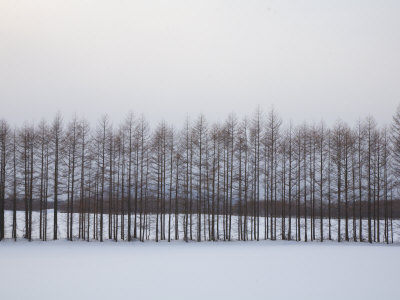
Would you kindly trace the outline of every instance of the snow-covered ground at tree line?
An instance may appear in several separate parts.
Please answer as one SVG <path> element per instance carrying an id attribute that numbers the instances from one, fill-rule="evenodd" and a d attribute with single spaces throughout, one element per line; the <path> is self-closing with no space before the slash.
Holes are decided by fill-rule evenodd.
<path id="1" fill-rule="evenodd" d="M 378 244 L 323 242 L 304 243 L 281 241 L 242 242 L 214 242 L 204 243 L 176 241 L 156 243 L 127 242 L 118 243 L 107 241 L 103 243 L 79 241 L 71 242 L 64 240 L 43 242 L 39 241 L 28 242 L 24 240 L 14 242 L 10 239 L 0 242 L 0 299 L 174 299 L 308 299 L 399 299 L 400 265 L 400 249 L 398 244 L 388 245 Z"/>
<path id="2" fill-rule="evenodd" d="M 58 239 L 67 239 L 67 213 L 58 213 Z M 150 215 L 146 223 L 146 233 L 149 240 L 155 240 L 156 230 L 156 215 Z M 23 238 L 25 231 L 25 213 L 22 211 L 17 211 L 17 237 Z M 40 238 L 39 234 L 40 230 L 39 224 L 40 216 L 38 212 L 32 212 L 32 239 L 36 240 Z M 393 243 L 400 243 L 400 220 L 396 219 L 390 224 L 389 235 L 391 241 L 391 228 L 393 228 Z M 7 240 L 12 237 L 12 211 L 5 211 L 5 235 Z M 53 210 L 48 210 L 47 217 L 47 239 L 53 239 Z M 208 239 L 208 215 L 202 215 L 202 240 Z M 237 240 L 238 224 L 238 218 L 233 215 L 231 224 L 232 230 L 232 240 Z M 75 213 L 73 219 L 73 232 L 74 240 L 78 239 L 79 227 L 78 220 L 80 215 Z M 331 239 L 337 240 L 338 219 L 331 219 Z M 179 231 L 179 239 L 183 239 L 184 235 L 184 215 L 178 215 Z M 323 219 L 323 232 L 324 240 L 328 239 L 329 235 L 329 219 Z M 260 240 L 265 239 L 265 218 L 260 216 L 260 232 L 259 236 Z M 108 239 L 108 223 L 109 219 L 106 213 L 103 217 L 104 227 L 103 235 L 104 239 Z M 276 218 L 276 238 L 281 240 L 281 230 L 282 222 L 281 218 Z M 195 241 L 197 237 L 197 215 L 192 215 L 193 229 L 192 237 Z M 315 219 L 315 236 L 316 240 L 320 240 L 320 219 Z M 368 224 L 367 220 L 362 220 L 363 234 L 363 239 L 366 240 L 368 232 Z M 300 227 L 301 239 L 304 240 L 305 234 L 305 219 L 301 218 Z M 380 242 L 384 242 L 384 220 L 380 219 Z M 293 240 L 296 236 L 296 219 L 292 216 L 292 224 L 291 231 Z M 219 216 L 219 233 L 220 239 L 223 239 L 223 217 Z M 174 215 L 171 215 L 171 239 L 174 239 L 174 230 L 175 222 Z M 348 226 L 350 240 L 352 239 L 353 231 L 353 224 L 352 219 L 349 219 Z M 341 219 L 341 235 L 342 241 L 345 237 L 345 220 Z M 93 214 L 90 214 L 90 239 L 93 240 Z M 311 220 L 307 219 L 307 226 L 308 240 L 310 240 L 311 234 Z M 252 225 L 251 216 L 248 219 L 248 238 L 251 239 L 251 231 Z M 165 226 L 165 235 L 168 239 L 168 215 L 166 215 Z M 125 223 L 124 236 L 127 240 L 127 229 L 128 219 L 125 214 Z M 359 220 L 356 220 L 357 239 L 359 239 Z M 121 239 L 120 224 L 120 218 L 118 221 L 118 238 Z M 286 217 L 286 234 L 290 223 Z M 132 236 L 134 225 L 134 215 L 132 215 Z M 100 220 L 97 225 L 98 233 L 100 230 Z M 139 215 L 137 215 L 137 224 L 139 227 Z M 372 236 L 374 233 L 373 222 L 372 220 Z M 267 226 L 270 226 L 270 218 Z M 377 221 L 375 228 L 377 233 Z M 204 219 L 206 221 L 204 228 Z M 270 237 L 270 229 L 268 233 Z"/>

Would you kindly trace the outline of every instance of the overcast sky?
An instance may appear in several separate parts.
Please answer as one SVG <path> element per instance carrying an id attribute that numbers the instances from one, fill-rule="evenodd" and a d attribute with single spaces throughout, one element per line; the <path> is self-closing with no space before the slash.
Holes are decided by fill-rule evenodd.
<path id="1" fill-rule="evenodd" d="M 5 118 L 13 124 L 21 124 L 25 121 L 37 121 L 44 117 L 50 121 L 58 110 L 68 119 L 75 113 L 94 122 L 106 112 L 116 124 L 131 110 L 138 114 L 143 113 L 153 125 L 162 119 L 180 126 L 188 115 L 194 117 L 203 112 L 210 121 L 220 121 L 233 111 L 239 116 L 252 113 L 258 104 L 267 111 L 273 104 L 284 120 L 297 122 L 325 120 L 329 125 L 339 118 L 351 123 L 372 113 L 380 124 L 389 122 L 400 99 L 400 1 L 341 0 L 337 1 L 199 0 L 138 1 L 128 0 L 111 1 L 99 0 L 0 0 L 0 118 Z"/>

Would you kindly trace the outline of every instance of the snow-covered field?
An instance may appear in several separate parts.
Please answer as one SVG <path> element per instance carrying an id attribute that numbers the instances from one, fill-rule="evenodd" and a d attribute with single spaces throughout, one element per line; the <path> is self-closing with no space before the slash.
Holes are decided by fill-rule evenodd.
<path id="1" fill-rule="evenodd" d="M 7 240 L 0 243 L 0 299 L 194 299 L 364 299 L 399 299 L 398 283 L 400 282 L 400 249 L 398 245 L 391 245 L 329 242 L 323 243 L 303 243 L 276 241 L 248 242 L 185 243 L 181 241 L 154 243 L 117 243 L 109 241 L 102 243 L 90 243 L 82 241 L 70 242 L 64 241 L 32 242 Z"/>
<path id="2" fill-rule="evenodd" d="M 18 212 L 18 242 L 11 241 L 11 212 L 6 212 L 6 239 L 0 243 L 0 299 L 174 299 L 309 299 L 399 299 L 400 265 L 399 220 L 394 221 L 394 244 L 374 244 L 349 242 L 339 243 L 332 241 L 306 243 L 290 241 L 205 242 L 201 243 L 177 241 L 167 242 L 115 242 L 107 240 L 103 243 L 77 240 L 73 242 L 66 241 L 66 214 L 59 214 L 59 241 L 52 241 L 52 212 L 48 216 L 48 242 L 38 241 L 38 214 L 33 212 L 33 243 L 22 238 L 24 231 L 24 212 Z M 149 238 L 154 240 L 154 217 L 148 225 Z M 332 237 L 336 238 L 337 221 L 332 220 Z M 232 224 L 234 239 L 236 235 L 237 222 L 234 218 Z M 108 237 L 107 215 L 105 217 L 105 238 Z M 281 221 L 277 219 L 277 231 L 279 235 Z M 328 224 L 324 220 L 325 236 Z M 317 222 L 317 238 L 319 233 L 319 222 Z M 263 238 L 264 230 L 262 229 L 259 238 Z M 304 220 L 302 220 L 302 233 L 304 230 Z M 75 224 L 74 235 L 78 235 Z M 263 228 L 263 218 L 259 227 Z M 366 234 L 366 221 L 363 225 Z"/>

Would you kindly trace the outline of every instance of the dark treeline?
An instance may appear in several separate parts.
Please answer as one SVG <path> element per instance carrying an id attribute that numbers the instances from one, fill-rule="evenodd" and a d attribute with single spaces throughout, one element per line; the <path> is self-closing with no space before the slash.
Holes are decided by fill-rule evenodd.
<path id="1" fill-rule="evenodd" d="M 67 239 L 100 240 L 149 240 L 150 221 L 154 229 L 154 240 L 243 240 L 278 239 L 304 241 L 314 240 L 361 241 L 393 243 L 394 220 L 400 216 L 398 193 L 400 174 L 400 108 L 395 114 L 389 127 L 379 127 L 371 116 L 361 121 L 353 128 L 340 120 L 330 128 L 321 124 L 284 125 L 274 110 L 264 113 L 258 108 L 251 117 L 240 120 L 231 114 L 223 123 L 208 124 L 203 115 L 192 122 L 188 120 L 179 130 L 162 122 L 152 130 L 144 118 L 129 114 L 122 124 L 114 125 L 104 115 L 93 129 L 86 120 L 74 118 L 67 122 L 58 114 L 51 123 L 26 124 L 20 128 L 11 128 L 5 120 L 0 120 L 0 240 L 6 237 L 17 239 L 18 216 L 24 216 L 24 237 L 29 240 L 33 239 L 32 232 L 36 231 L 41 240 L 58 239 L 60 231 L 66 231 Z M 52 230 L 48 229 L 51 220 Z"/>

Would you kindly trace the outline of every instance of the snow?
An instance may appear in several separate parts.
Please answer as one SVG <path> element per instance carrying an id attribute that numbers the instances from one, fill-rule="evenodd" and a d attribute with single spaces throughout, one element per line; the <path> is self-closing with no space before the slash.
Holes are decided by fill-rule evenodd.
<path id="1" fill-rule="evenodd" d="M 108 241 L 104 243 L 77 241 L 72 242 L 64 241 L 32 242 L 7 240 L 0 243 L 0 299 L 221 299 L 398 299 L 397 285 L 400 279 L 400 262 L 398 245 L 324 242 L 303 243 L 279 241 L 245 242 L 210 242 L 204 243 L 175 241 L 171 243 L 112 242 Z"/>
<path id="2" fill-rule="evenodd" d="M 58 213 L 58 235 L 59 239 L 67 239 L 67 213 Z M 17 237 L 22 238 L 25 232 L 25 215 L 23 211 L 17 211 Z M 32 212 L 32 239 L 39 239 L 39 212 Z M 155 241 L 156 223 L 156 215 L 150 215 L 147 227 L 148 238 Z M 5 211 L 6 226 L 5 231 L 6 238 L 11 238 L 12 234 L 12 211 Z M 53 210 L 48 210 L 47 219 L 47 235 L 48 239 L 53 239 Z M 393 223 L 393 240 L 396 244 L 400 242 L 400 220 L 394 218 Z M 233 240 L 237 239 L 238 223 L 237 216 L 232 216 L 232 236 Z M 336 219 L 331 219 L 331 227 L 332 239 L 337 241 L 337 229 L 338 223 Z M 78 237 L 78 223 L 79 215 L 75 213 L 73 219 L 73 235 L 76 240 Z M 183 239 L 184 234 L 183 229 L 183 223 L 184 215 L 179 215 L 179 238 Z M 108 215 L 104 214 L 103 218 L 104 224 L 104 238 L 108 239 Z M 265 235 L 264 217 L 260 217 L 260 239 L 264 239 Z M 328 239 L 328 219 L 323 219 L 323 231 L 324 239 Z M 320 220 L 316 218 L 315 223 L 316 240 L 320 240 Z M 281 239 L 280 235 L 282 222 L 281 218 L 277 218 L 276 225 L 277 239 Z M 368 224 L 367 220 L 362 220 L 364 241 L 367 237 L 368 229 Z M 196 239 L 197 221 L 197 215 L 193 215 L 193 239 Z M 380 220 L 380 241 L 384 242 L 384 220 Z M 203 223 L 206 219 L 206 228 L 205 232 L 208 234 L 207 220 L 208 216 L 203 214 L 202 219 L 202 239 L 204 239 L 204 230 Z M 219 216 L 220 239 L 223 239 L 223 217 Z M 296 233 L 296 227 L 295 216 L 292 219 L 292 238 L 295 239 Z M 305 224 L 304 218 L 301 218 L 301 239 L 304 240 Z M 90 216 L 90 239 L 93 239 L 93 213 Z M 341 225 L 341 233 L 342 241 L 345 237 L 345 222 L 342 218 Z M 311 220 L 307 219 L 307 224 L 308 240 L 310 240 L 311 234 Z M 171 215 L 171 238 L 174 238 L 174 215 Z M 349 234 L 351 240 L 352 238 L 353 222 L 349 218 Z M 248 221 L 249 239 L 251 239 L 251 219 L 249 216 Z M 127 240 L 127 227 L 128 219 L 125 214 L 125 230 L 124 235 Z M 357 220 L 356 224 L 357 236 L 358 236 L 359 221 Z M 288 228 L 288 219 L 286 219 L 286 232 Z M 168 226 L 168 214 L 166 217 L 166 226 Z M 166 236 L 168 236 L 168 230 L 166 227 Z M 139 215 L 136 222 L 139 224 Z M 132 215 L 132 223 L 135 219 Z M 132 233 L 133 231 L 133 223 L 132 225 Z M 391 238 L 391 231 L 389 235 Z"/>
<path id="3" fill-rule="evenodd" d="M 171 242 L 137 241 L 101 242 L 76 240 L 72 242 L 66 241 L 66 214 L 59 214 L 59 232 L 60 240 L 52 242 L 52 212 L 48 211 L 48 242 L 38 241 L 38 214 L 33 212 L 33 243 L 22 238 L 24 231 L 24 212 L 18 212 L 18 242 L 11 240 L 11 212 L 6 212 L 6 239 L 0 243 L 0 299 L 174 299 L 309 299 L 398 299 L 397 285 L 400 280 L 400 265 L 399 220 L 394 221 L 394 245 L 328 241 L 320 242 L 271 241 L 193 242 L 186 243 L 181 240 Z M 154 217 L 149 226 L 150 239 L 154 240 Z M 336 238 L 336 220 L 332 220 L 332 237 Z M 233 235 L 236 240 L 236 219 L 232 223 Z M 108 237 L 107 215 L 105 218 L 105 238 Z M 264 236 L 263 222 L 261 218 L 260 239 Z M 324 235 L 328 233 L 327 224 L 324 220 Z M 279 234 L 281 221 L 277 219 L 277 230 Z M 318 220 L 316 233 L 318 239 L 319 227 Z M 75 223 L 74 236 L 78 233 Z"/>

